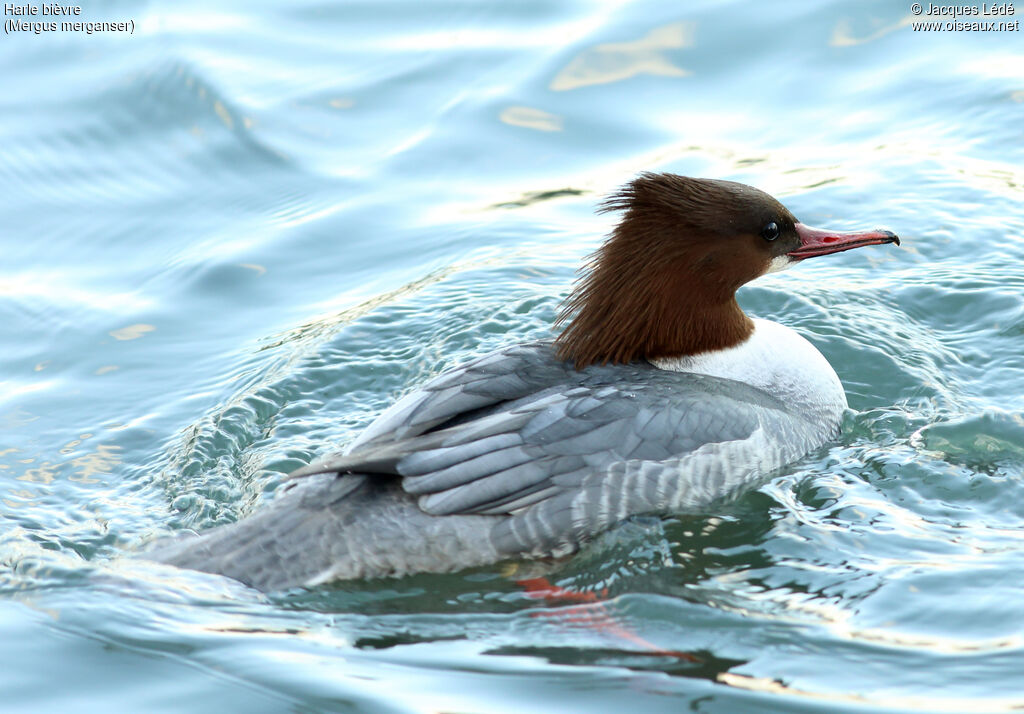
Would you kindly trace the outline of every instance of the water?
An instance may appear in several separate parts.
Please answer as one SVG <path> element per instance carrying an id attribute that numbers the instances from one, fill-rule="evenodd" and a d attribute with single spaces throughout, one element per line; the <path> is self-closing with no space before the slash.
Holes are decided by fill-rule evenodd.
<path id="1" fill-rule="evenodd" d="M 5 35 L 0 43 L 0 382 L 0 709 L 15 711 L 585 711 L 1003 711 L 1024 706 L 1024 238 L 1024 47 L 1021 32 L 914 32 L 908 3 L 420 2 L 96 2 L 81 6 L 83 21 L 134 21 L 134 34 L 69 32 Z M 746 310 L 797 327 L 835 364 L 854 408 L 842 437 L 753 492 L 704 515 L 632 524 L 609 535 L 551 575 L 564 587 L 607 592 L 606 602 L 571 610 L 529 597 L 499 569 L 360 584 L 266 597 L 224 579 L 121 559 L 155 537 L 236 520 L 271 498 L 282 474 L 352 437 L 399 394 L 441 369 L 510 342 L 544 336 L 581 260 L 614 220 L 592 212 L 601 195 L 642 169 L 747 181 L 777 195 L 806 223 L 841 228 L 885 226 L 905 243 L 843 254 L 760 280 L 741 293 Z M 692 657 L 659 655 L 634 638 Z"/>

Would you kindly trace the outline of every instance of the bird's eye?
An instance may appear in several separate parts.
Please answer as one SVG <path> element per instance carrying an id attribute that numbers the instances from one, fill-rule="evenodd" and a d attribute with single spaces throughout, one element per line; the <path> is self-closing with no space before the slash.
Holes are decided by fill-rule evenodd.
<path id="1" fill-rule="evenodd" d="M 770 222 L 761 230 L 761 235 L 765 240 L 770 242 L 776 240 L 780 234 L 780 230 L 776 222 Z"/>

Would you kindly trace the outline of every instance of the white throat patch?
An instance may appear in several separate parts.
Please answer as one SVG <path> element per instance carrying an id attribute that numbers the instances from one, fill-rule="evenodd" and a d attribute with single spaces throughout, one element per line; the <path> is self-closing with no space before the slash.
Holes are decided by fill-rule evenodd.
<path id="1" fill-rule="evenodd" d="M 766 274 L 768 273 L 779 272 L 791 266 L 795 262 L 786 255 L 775 256 L 770 262 Z"/>

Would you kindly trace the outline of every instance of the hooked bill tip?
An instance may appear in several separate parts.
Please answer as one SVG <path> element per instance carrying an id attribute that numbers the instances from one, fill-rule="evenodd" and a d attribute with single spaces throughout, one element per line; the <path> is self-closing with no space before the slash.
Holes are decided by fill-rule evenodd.
<path id="1" fill-rule="evenodd" d="M 892 239 L 892 242 L 898 246 L 902 245 L 900 239 L 893 231 L 883 229 L 879 229 L 878 232 Z"/>

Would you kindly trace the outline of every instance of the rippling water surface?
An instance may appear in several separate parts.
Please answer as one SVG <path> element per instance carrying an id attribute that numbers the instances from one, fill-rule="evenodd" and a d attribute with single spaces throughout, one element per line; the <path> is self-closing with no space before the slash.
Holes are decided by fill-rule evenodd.
<path id="1" fill-rule="evenodd" d="M 20 33 L 0 38 L 0 425 L 0 707 L 16 711 L 558 711 L 999 711 L 1024 707 L 1024 38 L 1022 32 L 915 32 L 909 2 L 297 2 L 187 2 L 83 4 L 82 20 L 134 20 L 135 33 Z M 501 345 L 544 336 L 582 258 L 596 246 L 614 218 L 592 213 L 599 196 L 643 169 L 743 180 L 778 195 L 804 222 L 840 228 L 886 226 L 904 237 L 904 245 L 847 253 L 762 279 L 741 293 L 747 311 L 791 325 L 809 337 L 835 365 L 853 406 L 843 437 L 755 490 L 704 515 L 634 522 L 605 536 L 550 576 L 563 587 L 608 595 L 604 602 L 557 606 L 528 596 L 500 569 L 362 583 L 269 597 L 224 579 L 122 559 L 155 538 L 239 519 L 271 499 L 282 474 L 349 440 L 397 396 L 436 372 Z"/>

